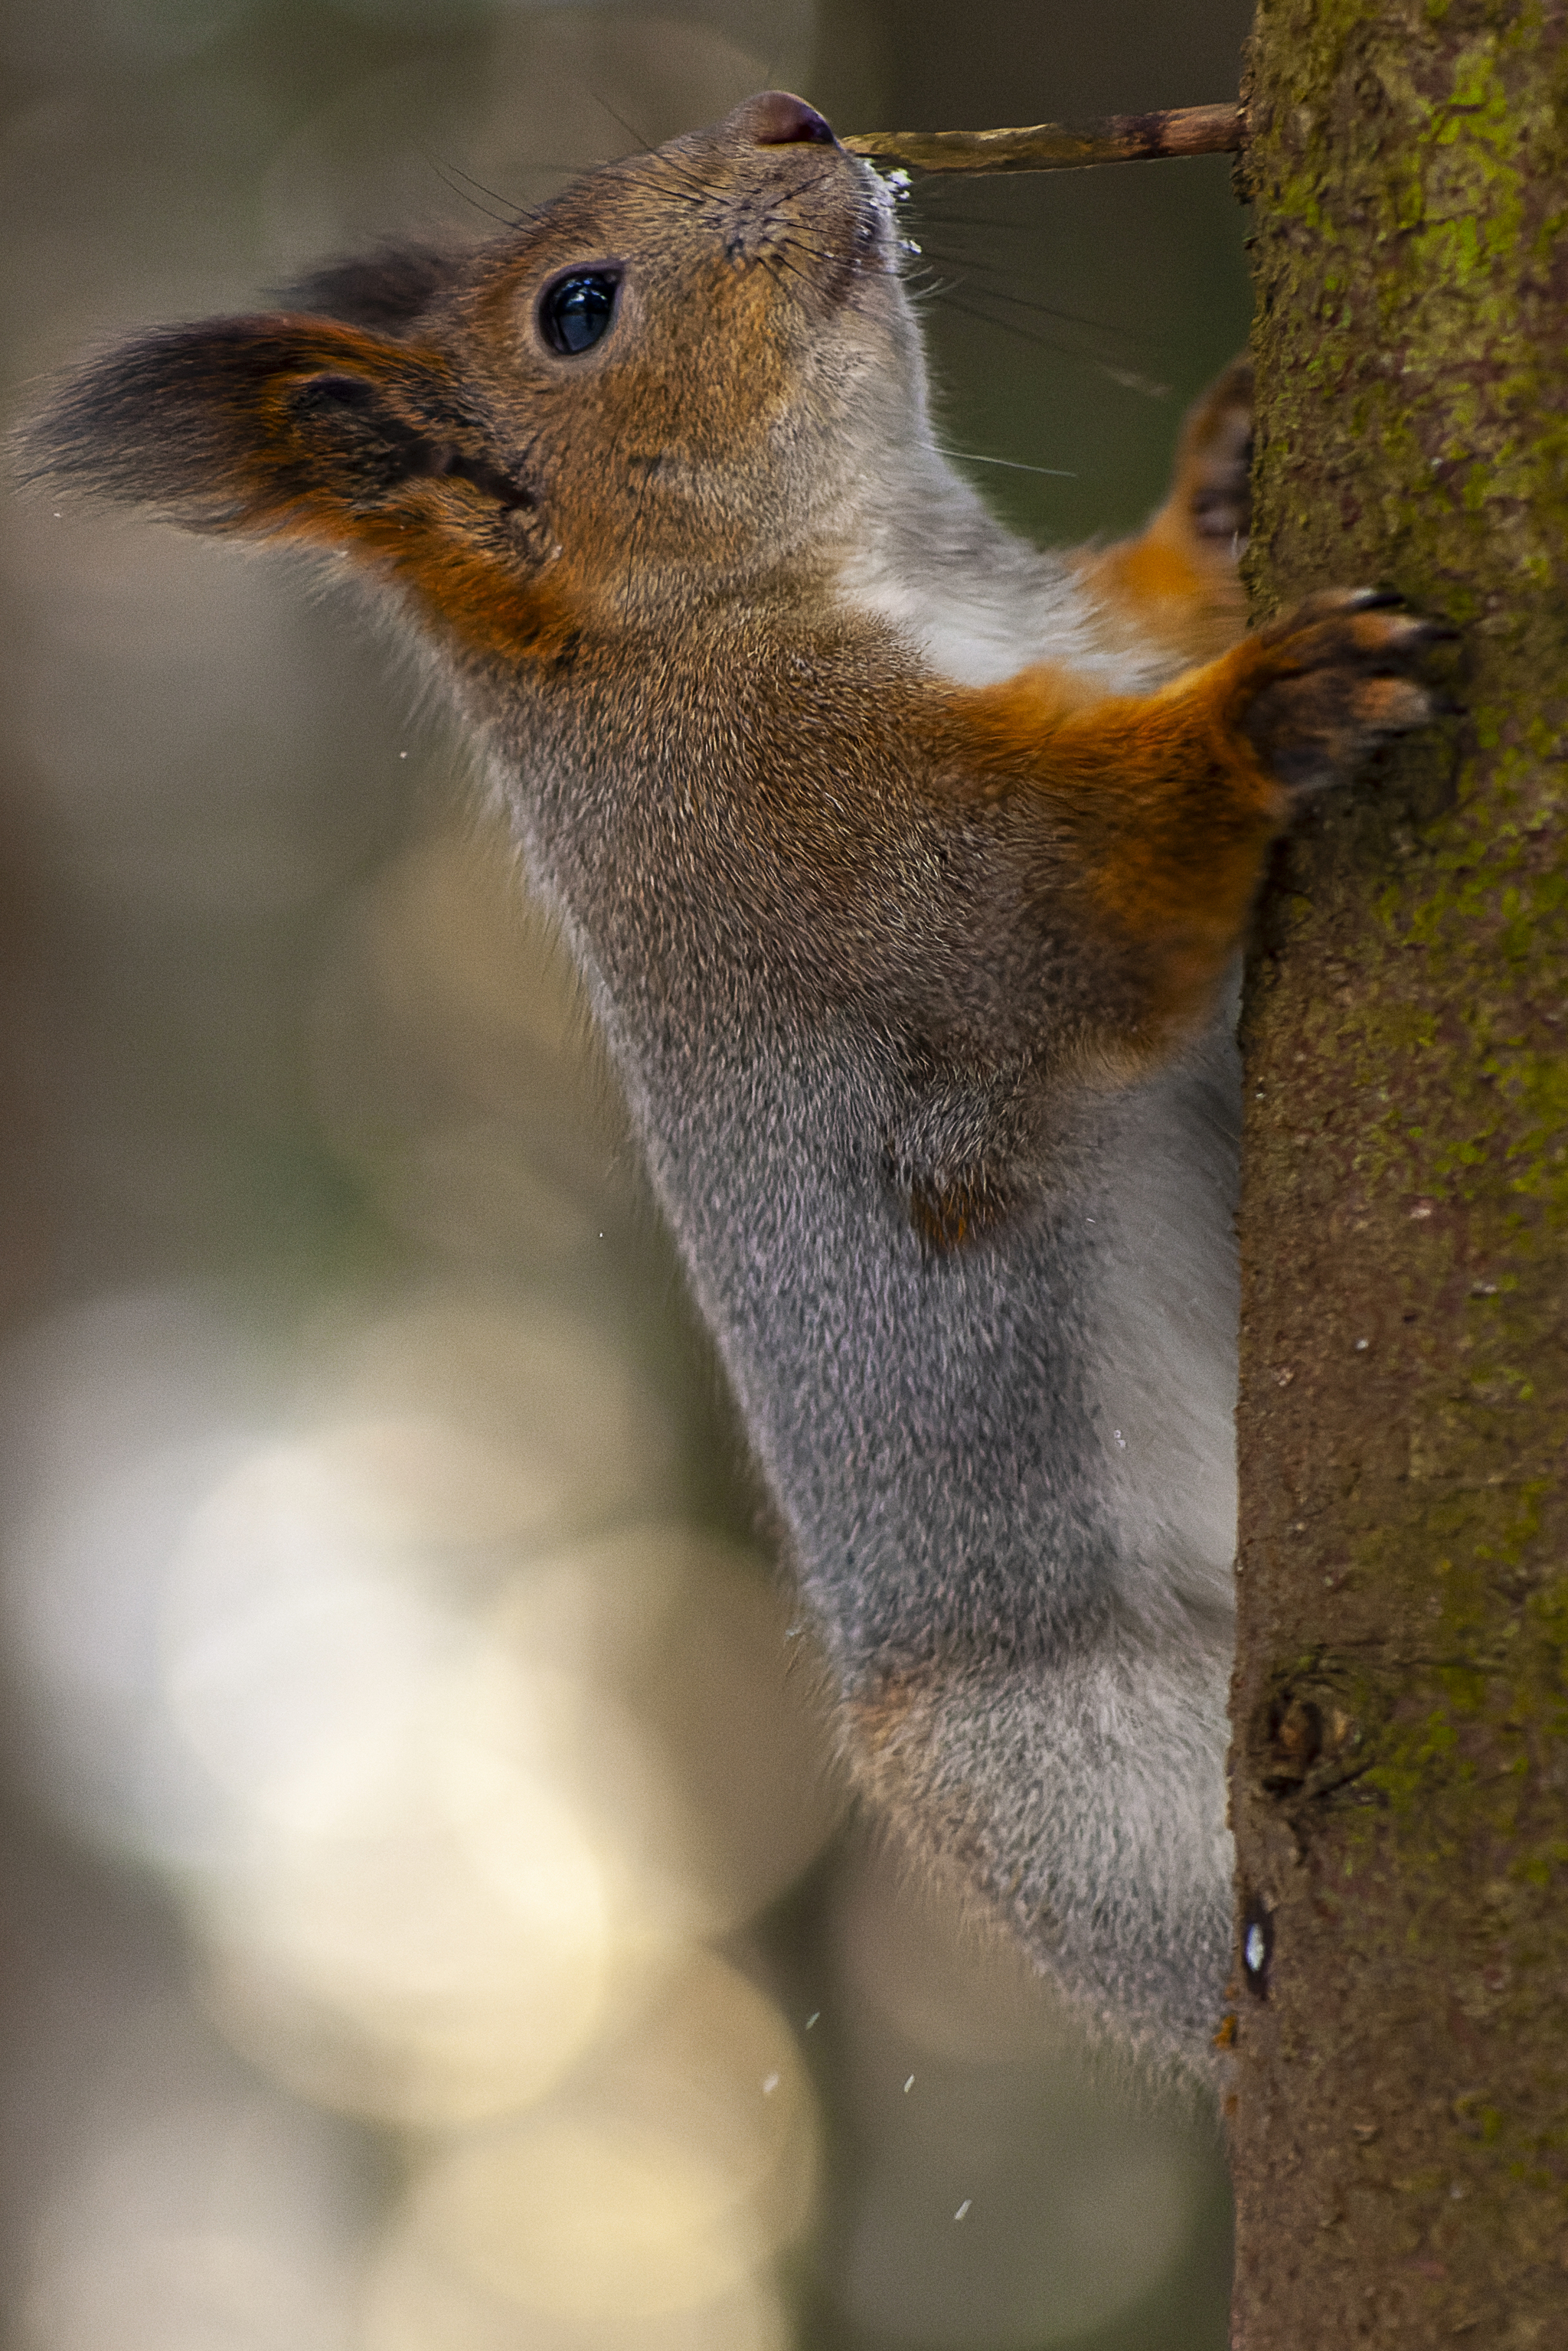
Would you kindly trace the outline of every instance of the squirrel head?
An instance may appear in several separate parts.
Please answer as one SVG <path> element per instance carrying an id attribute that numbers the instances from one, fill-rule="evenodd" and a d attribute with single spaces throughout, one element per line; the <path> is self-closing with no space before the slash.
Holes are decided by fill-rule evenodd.
<path id="1" fill-rule="evenodd" d="M 350 559 L 423 608 L 421 618 L 473 648 L 515 651 L 677 601 L 816 574 L 827 543 L 850 538 L 864 482 L 887 447 L 906 444 L 922 408 L 917 336 L 898 276 L 888 193 L 803 100 L 776 91 L 753 98 L 716 126 L 590 172 L 501 236 L 464 254 L 416 248 L 330 267 L 304 282 L 286 309 L 157 330 L 87 366 L 29 434 L 33 467 L 208 531 L 268 537 Z"/>

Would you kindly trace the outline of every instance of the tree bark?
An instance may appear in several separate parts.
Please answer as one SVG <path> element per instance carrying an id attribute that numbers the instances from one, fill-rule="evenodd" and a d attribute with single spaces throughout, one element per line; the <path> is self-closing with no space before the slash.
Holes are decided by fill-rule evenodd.
<path id="1" fill-rule="evenodd" d="M 1251 587 L 1260 615 L 1323 583 L 1388 582 L 1463 630 L 1453 686 L 1466 712 L 1312 812 L 1281 855 L 1266 900 L 1246 1005 L 1240 1577 L 1232 1794 L 1243 1918 L 1230 2113 L 1238 2196 L 1237 2351 L 1568 2345 L 1568 8 L 1559 0 L 1262 0 L 1251 57 L 1247 188 L 1256 205 L 1260 447 Z"/>

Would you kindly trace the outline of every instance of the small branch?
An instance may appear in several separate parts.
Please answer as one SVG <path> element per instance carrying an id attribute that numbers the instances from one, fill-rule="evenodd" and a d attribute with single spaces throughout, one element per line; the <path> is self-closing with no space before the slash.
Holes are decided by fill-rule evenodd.
<path id="1" fill-rule="evenodd" d="M 1054 124 L 977 131 L 877 132 L 846 137 L 842 145 L 855 153 L 926 172 L 1009 172 L 1050 171 L 1112 162 L 1239 152 L 1245 141 L 1244 109 L 1237 102 L 1112 117 L 1076 130 Z"/>

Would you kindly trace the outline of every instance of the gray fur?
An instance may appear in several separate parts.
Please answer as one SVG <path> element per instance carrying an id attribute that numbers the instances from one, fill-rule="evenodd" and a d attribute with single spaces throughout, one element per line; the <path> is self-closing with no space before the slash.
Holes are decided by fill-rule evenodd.
<path id="1" fill-rule="evenodd" d="M 569 752 L 552 755 L 570 847 L 557 838 L 538 744 L 513 744 L 497 762 L 537 883 L 561 908 L 622 1075 L 656 1186 L 788 1530 L 793 1562 L 846 1698 L 873 1698 L 894 1677 L 932 1677 L 933 1700 L 909 1738 L 881 1757 L 851 1756 L 919 1854 L 957 1868 L 970 1896 L 1008 1922 L 1091 2019 L 1206 2071 L 1229 1959 L 1231 1855 L 1224 1793 L 1234 1505 L 1236 1065 L 1228 1015 L 1176 1066 L 1126 1090 L 1052 1089 L 1051 1144 L 1028 1212 L 986 1246 L 932 1259 L 913 1233 L 888 1143 L 934 1107 L 938 1126 L 962 1115 L 964 1085 L 909 1076 L 897 1034 L 856 1008 L 782 1035 L 761 1007 L 737 1018 L 757 943 L 748 926 L 717 936 L 674 896 L 643 894 L 632 933 L 583 919 L 580 806 L 600 791 L 601 854 L 623 854 L 609 799 L 648 807 L 649 778 L 583 774 Z M 644 952 L 650 921 L 703 983 L 707 1008 L 685 1019 Z M 998 1113 L 977 1081 L 966 1106 L 986 1134 Z M 1063 599 L 1064 634 L 1093 621 Z M 960 590 L 985 601 L 985 559 Z M 646 874 L 679 862 L 631 852 Z"/>

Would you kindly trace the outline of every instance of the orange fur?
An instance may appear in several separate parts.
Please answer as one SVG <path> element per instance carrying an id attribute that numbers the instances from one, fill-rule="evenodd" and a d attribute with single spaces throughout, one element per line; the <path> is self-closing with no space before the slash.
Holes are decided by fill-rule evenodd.
<path id="1" fill-rule="evenodd" d="M 1132 1016 L 1106 1042 L 1135 1061 L 1168 1050 L 1206 1018 L 1241 939 L 1268 847 L 1288 820 L 1293 794 L 1269 752 L 1277 740 L 1336 773 L 1383 735 L 1420 724 L 1431 707 L 1423 687 L 1390 671 L 1434 635 L 1428 624 L 1356 594 L 1323 594 L 1147 697 L 1113 697 L 1085 705 L 1058 671 L 1037 668 L 989 687 L 953 693 L 948 709 L 985 798 L 1028 792 L 1043 818 L 1050 886 L 1070 889 L 1088 935 L 1138 978 Z"/>
<path id="2" fill-rule="evenodd" d="M 1177 494 L 1141 534 L 1080 560 L 1081 574 L 1112 620 L 1119 622 L 1129 645 L 1141 645 L 1152 640 L 1194 660 L 1217 654 L 1233 642 L 1245 625 L 1245 602 L 1228 545 L 1220 552 L 1193 532 L 1185 494 Z"/>
<path id="3" fill-rule="evenodd" d="M 1268 774 L 1238 726 L 1238 684 L 1249 664 L 1246 645 L 1204 669 L 1189 672 L 1155 696 L 1105 699 L 1086 708 L 1061 708 L 1051 674 L 1035 672 L 957 697 L 960 723 L 972 731 L 980 767 L 998 780 L 1025 773 L 1062 846 L 1063 860 L 1082 880 L 1080 904 L 1111 946 L 1137 947 L 1146 977 L 1142 1032 L 1125 1042 L 1153 1052 L 1205 1019 L 1243 930 L 1269 844 L 1286 820 L 1289 796 Z"/>
<path id="4" fill-rule="evenodd" d="M 1238 476 L 1244 482 L 1249 434 L 1250 370 L 1239 360 L 1204 394 L 1185 421 L 1169 494 L 1143 532 L 1100 550 L 1085 550 L 1078 559 L 1079 573 L 1129 647 L 1156 642 L 1194 662 L 1216 656 L 1235 642 L 1246 624 L 1245 601 L 1236 569 L 1236 556 L 1248 530 L 1247 498 L 1235 493 Z"/>
<path id="5" fill-rule="evenodd" d="M 245 403 L 254 423 L 232 476 L 242 505 L 234 528 L 332 554 L 351 550 L 412 594 L 423 618 L 462 655 L 510 663 L 558 659 L 571 649 L 579 631 L 565 580 L 538 581 L 507 520 L 497 519 L 495 496 L 455 472 L 402 482 L 389 498 L 372 504 L 344 494 L 300 425 L 289 403 L 316 381 L 347 378 L 372 386 L 382 407 L 417 434 L 428 429 L 425 409 L 433 392 L 455 402 L 459 391 L 442 355 L 418 347 L 398 347 L 367 332 L 315 319 L 288 317 L 277 321 L 288 347 L 287 361 L 260 381 Z"/>

